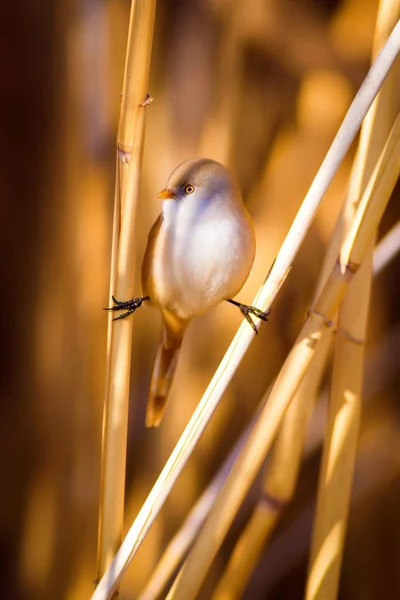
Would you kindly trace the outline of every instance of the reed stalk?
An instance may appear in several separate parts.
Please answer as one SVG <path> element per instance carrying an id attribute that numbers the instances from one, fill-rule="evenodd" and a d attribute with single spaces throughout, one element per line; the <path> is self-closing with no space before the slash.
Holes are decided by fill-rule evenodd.
<path id="1" fill-rule="evenodd" d="M 327 359 L 332 335 L 330 330 L 326 330 L 323 334 L 316 350 L 316 354 L 287 411 L 272 449 L 270 458 L 264 478 L 261 496 L 240 537 L 235 546 L 226 568 L 216 588 L 213 596 L 214 600 L 233 600 L 241 597 L 249 579 L 286 505 L 294 493 L 302 460 L 304 441 L 310 414 L 312 410 Z"/>
<path id="2" fill-rule="evenodd" d="M 374 273 L 381 271 L 384 268 L 395 258 L 400 250 L 400 220 L 382 239 L 374 252 L 373 261 L 373 267 Z"/>
<path id="3" fill-rule="evenodd" d="M 398 117 L 361 201 L 348 234 L 343 244 L 337 261 L 324 288 L 309 314 L 294 346 L 285 362 L 256 424 L 239 458 L 232 469 L 224 486 L 204 526 L 169 595 L 167 600 L 190 600 L 196 597 L 208 569 L 235 515 L 269 450 L 286 410 L 295 394 L 312 360 L 324 329 L 332 326 L 332 320 L 344 297 L 348 287 L 367 252 L 377 226 L 382 216 L 398 177 L 400 169 L 400 117 Z"/>
<path id="4" fill-rule="evenodd" d="M 337 597 L 345 536 L 346 532 L 360 421 L 364 358 L 364 352 L 372 274 L 373 239 L 365 259 L 352 283 L 339 311 L 338 328 L 335 343 L 333 371 L 326 436 L 323 453 L 315 521 L 311 548 L 306 596 L 307 600 L 333 600 Z M 346 228 L 350 227 L 353 207 L 357 206 L 372 171 L 372 167 L 381 152 L 390 128 L 399 110 L 399 103 L 394 102 L 399 73 L 398 62 L 393 67 L 363 125 L 360 141 L 358 168 L 350 188 L 349 207 Z M 381 0 L 378 14 L 373 55 L 380 49 L 400 15 L 400 2 L 396 0 Z"/>
<path id="5" fill-rule="evenodd" d="M 303 443 L 309 416 L 313 405 L 328 354 L 331 338 L 331 330 L 324 332 L 311 365 L 294 398 L 286 414 L 271 453 L 271 458 L 264 482 L 264 493 L 248 522 L 236 545 L 223 575 L 213 595 L 216 600 L 234 600 L 240 597 L 286 504 L 293 496 L 301 463 Z M 363 128 L 362 140 L 352 174 L 349 193 L 344 207 L 339 217 L 327 254 L 317 289 L 316 296 L 322 288 L 340 247 L 343 235 L 347 231 L 360 197 L 361 181 L 371 174 L 371 167 L 376 161 L 389 131 L 384 125 L 388 123 L 387 118 L 383 123 L 383 128 L 377 129 L 381 144 L 374 143 L 375 153 L 366 154 L 369 126 L 380 107 L 386 108 L 391 94 L 395 76 L 393 68 L 365 122 Z M 378 16 L 375 46 L 382 46 L 382 37 L 384 33 L 388 34 L 397 21 L 396 11 L 391 13 L 387 11 L 389 2 L 383 1 Z M 369 285 L 362 297 L 355 300 L 362 306 L 360 314 L 366 315 L 363 304 L 369 297 Z M 357 381 L 362 382 L 362 371 Z M 365 170 L 369 164 L 369 173 Z M 370 256 L 366 261 L 370 265 Z M 346 297 L 344 304 L 348 302 Z"/>
<path id="6" fill-rule="evenodd" d="M 255 567 L 286 505 L 294 493 L 302 459 L 304 440 L 309 419 L 327 360 L 332 338 L 331 329 L 323 332 L 313 360 L 286 413 L 271 451 L 271 455 L 264 478 L 262 494 L 240 537 L 237 542 L 223 574 L 214 592 L 213 599 L 218 600 L 232 600 L 240 598 Z M 314 302 L 322 290 L 336 261 L 342 240 L 344 208 L 338 218 L 321 270 L 314 297 Z"/>
<path id="7" fill-rule="evenodd" d="M 254 332 L 243 322 L 194 413 L 135 520 L 110 566 L 100 582 L 93 596 L 93 600 L 110 597 L 144 539 L 214 412 L 226 388 L 254 337 Z M 356 134 L 366 113 L 371 105 L 400 49 L 400 23 L 395 28 L 360 88 L 330 148 L 279 252 L 267 279 L 257 295 L 254 304 L 264 311 L 270 307 L 284 280 L 328 187 Z"/>
<path id="8" fill-rule="evenodd" d="M 225 481 L 226 477 L 250 432 L 250 425 L 236 443 L 233 449 L 216 474 L 191 510 L 181 527 L 170 541 L 160 558 L 144 589 L 139 596 L 137 600 L 156 600 L 161 597 L 163 591 L 184 560 L 213 505 Z M 384 236 L 375 249 L 373 259 L 373 274 L 375 278 L 381 271 L 385 269 L 400 251 L 400 223 L 395 226 Z M 288 410 L 292 408 L 295 398 L 294 398 Z M 274 459 L 272 454 L 269 467 Z M 320 434 L 322 440 L 322 431 Z"/>
<path id="9" fill-rule="evenodd" d="M 328 357 L 332 339 L 331 328 L 322 332 L 321 338 L 310 366 L 293 399 L 286 413 L 271 450 L 271 455 L 263 482 L 263 489 L 260 499 L 234 548 L 225 570 L 214 592 L 214 600 L 233 600 L 240 598 L 281 516 L 284 509 L 294 493 L 302 461 L 304 441 L 310 414 L 313 408 L 320 383 Z M 345 211 L 343 207 L 338 219 L 327 251 L 316 288 L 314 299 L 316 299 L 322 290 L 335 263 L 342 241 Z"/>
<path id="10" fill-rule="evenodd" d="M 159 560 L 155 569 L 143 592 L 139 595 L 138 600 L 154 600 L 160 597 L 169 580 L 175 572 L 186 555 L 188 550 L 201 527 L 215 500 L 227 476 L 249 435 L 258 415 L 258 411 L 241 435 L 210 484 L 193 507 L 183 526 L 170 542 L 167 549 Z"/>
<path id="11" fill-rule="evenodd" d="M 139 188 L 139 177 L 144 136 L 145 108 L 140 106 L 147 94 L 156 0 L 132 0 L 120 117 L 117 138 L 117 148 L 114 216 L 110 286 L 110 306 L 112 294 L 119 298 L 131 298 L 134 290 L 135 219 Z M 130 367 L 133 319 L 113 322 L 110 314 L 108 324 L 106 386 L 104 406 L 100 503 L 97 572 L 98 579 L 104 574 L 121 542 L 123 528 L 125 479 Z"/>

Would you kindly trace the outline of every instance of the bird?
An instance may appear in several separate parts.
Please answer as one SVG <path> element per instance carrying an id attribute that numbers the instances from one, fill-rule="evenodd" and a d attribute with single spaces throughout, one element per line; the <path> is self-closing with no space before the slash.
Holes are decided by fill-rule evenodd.
<path id="1" fill-rule="evenodd" d="M 214 160 L 206 158 L 194 158 L 179 164 L 170 175 L 165 186 L 156 197 L 162 200 L 162 210 L 150 230 L 142 264 L 141 276 L 142 296 L 121 302 L 112 296 L 114 305 L 105 310 L 125 311 L 114 320 L 124 319 L 133 313 L 146 302 L 159 308 L 162 316 L 162 330 L 151 378 L 146 415 L 146 427 L 157 427 L 161 422 L 176 368 L 178 356 L 186 330 L 192 319 L 205 313 L 223 301 L 227 301 L 238 307 L 257 334 L 257 330 L 251 315 L 263 321 L 267 320 L 268 314 L 253 306 L 249 306 L 233 300 L 243 286 L 249 275 L 255 256 L 255 236 L 252 221 L 245 207 L 239 186 L 235 178 L 227 168 Z"/>

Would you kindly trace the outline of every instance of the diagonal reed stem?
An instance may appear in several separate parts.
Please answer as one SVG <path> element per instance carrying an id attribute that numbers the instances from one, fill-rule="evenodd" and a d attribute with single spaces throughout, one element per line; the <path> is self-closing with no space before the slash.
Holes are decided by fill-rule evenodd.
<path id="1" fill-rule="evenodd" d="M 149 581 L 147 582 L 146 589 L 139 595 L 138 600 L 154 600 L 160 596 L 168 581 L 175 572 L 183 559 L 186 555 L 188 550 L 211 508 L 227 476 L 249 435 L 259 413 L 259 411 L 257 411 L 226 458 L 221 467 L 207 488 L 193 507 L 184 525 L 174 537 L 169 544 L 167 550 L 158 562 L 156 567 Z"/>
<path id="2" fill-rule="evenodd" d="M 307 600 L 334 600 L 337 596 L 344 543 L 346 532 L 360 421 L 364 359 L 364 341 L 366 334 L 372 270 L 373 240 L 360 269 L 351 285 L 339 312 L 338 331 L 335 342 L 333 373 L 329 406 L 327 428 L 322 459 L 316 513 L 311 548 L 306 596 Z M 359 163 L 349 195 L 349 213 L 357 206 L 372 171 L 372 167 L 382 150 L 386 138 L 399 109 L 399 102 L 395 100 L 399 73 L 399 61 L 393 67 L 363 125 L 360 138 Z M 381 0 L 378 14 L 374 47 L 374 55 L 383 44 L 400 15 L 400 0 Z M 346 229 L 350 227 L 352 215 L 348 214 Z"/>
<path id="3" fill-rule="evenodd" d="M 212 416 L 227 386 L 254 337 L 254 332 L 243 322 L 193 415 L 116 555 L 107 572 L 103 577 L 93 596 L 93 600 L 108 598 L 115 589 L 133 557 L 136 553 L 165 501 L 174 483 L 185 465 L 197 442 Z M 400 49 L 400 24 L 398 24 L 372 67 L 355 98 L 325 158 L 283 244 L 269 275 L 256 297 L 254 304 L 264 311 L 270 307 L 280 288 L 317 211 L 326 191 L 357 132 L 366 114 Z"/>
<path id="4" fill-rule="evenodd" d="M 374 273 L 383 269 L 390 262 L 395 258 L 400 249 L 400 220 L 382 239 L 379 243 L 374 253 L 373 260 L 373 265 Z"/>
<path id="5" fill-rule="evenodd" d="M 245 442 L 254 423 L 253 420 L 248 428 L 243 432 L 230 453 L 208 486 L 194 505 L 181 527 L 173 537 L 164 551 L 144 589 L 137 600 L 157 600 L 187 555 L 192 545 L 224 484 L 226 477 Z M 375 249 L 373 259 L 373 277 L 377 277 L 396 257 L 400 250 L 400 223 L 395 226 L 384 236 Z M 243 576 L 245 580 L 238 593 L 236 587 L 234 595 L 229 595 L 229 600 L 240 596 L 240 592 L 245 586 L 249 574 L 244 569 Z M 272 525 L 275 525 L 286 503 L 284 497 L 282 505 L 279 509 Z M 290 471 L 288 479 L 293 481 L 293 490 L 297 479 L 297 473 Z M 232 594 L 231 586 L 226 588 L 228 594 Z M 292 402 L 287 414 L 296 400 L 296 396 Z M 267 470 L 271 467 L 272 457 L 268 465 Z M 218 586 L 218 590 L 225 591 L 223 587 Z M 219 598 L 215 591 L 213 598 Z M 289 495 L 286 500 L 291 500 Z M 241 584 L 240 578 L 237 583 Z"/>
<path id="6" fill-rule="evenodd" d="M 251 429 L 246 428 L 245 432 L 241 435 L 230 454 L 191 510 L 181 527 L 171 540 L 157 563 L 156 567 L 147 583 L 145 588 L 137 600 L 157 600 L 178 568 L 185 558 L 213 505 L 233 464 L 234 458 L 238 455 Z M 400 223 L 395 226 L 384 236 L 375 249 L 374 254 L 373 277 L 377 277 L 396 257 L 400 251 Z M 287 503 L 283 503 L 278 515 Z M 239 596 L 229 596 L 229 600 Z M 319 434 L 322 440 L 322 430 Z M 294 397 L 290 409 L 295 400 Z"/>
<path id="7" fill-rule="evenodd" d="M 304 441 L 310 414 L 312 410 L 328 356 L 332 334 L 331 329 L 323 331 L 312 362 L 287 411 L 271 451 L 271 456 L 264 477 L 262 494 L 234 548 L 225 570 L 213 594 L 213 600 L 234 600 L 241 597 L 249 579 L 284 509 L 294 493 L 302 460 Z"/>
<path id="8" fill-rule="evenodd" d="M 323 334 L 308 372 L 301 383 L 286 414 L 271 453 L 271 457 L 264 481 L 264 496 L 256 507 L 234 549 L 227 566 L 214 594 L 215 600 L 234 600 L 240 597 L 264 549 L 285 505 L 293 495 L 301 463 L 303 443 L 307 425 L 324 367 L 326 363 L 332 337 L 331 331 L 327 330 Z M 317 296 L 322 287 L 338 253 L 343 236 L 346 232 L 359 202 L 361 193 L 385 142 L 394 119 L 387 118 L 393 103 L 388 102 L 393 95 L 393 86 L 396 80 L 397 70 L 394 65 L 380 93 L 363 124 L 360 145 L 352 173 L 349 191 L 344 208 L 341 212 L 330 244 L 317 288 Z M 398 10 L 393 10 L 393 1 L 383 0 L 378 14 L 375 46 L 381 46 L 398 19 Z M 374 152 L 366 151 L 371 148 L 370 137 L 371 123 L 376 123 L 377 113 L 382 117 L 382 107 L 383 113 L 380 126 L 375 131 L 373 142 Z M 367 312 L 360 309 L 370 297 L 368 288 L 356 302 L 360 308 L 359 315 Z M 342 323 L 339 328 L 351 331 L 351 324 Z M 346 343 L 341 335 L 339 345 Z M 337 485 L 342 498 L 342 485 Z M 347 355 L 346 359 L 347 365 L 352 363 Z M 365 337 L 357 334 L 353 332 L 354 337 Z M 335 498 L 336 506 L 341 505 Z M 362 372 L 358 380 L 362 380 Z M 347 295 L 344 304 L 348 302 Z"/>
<path id="9" fill-rule="evenodd" d="M 377 226 L 386 207 L 400 171 L 400 115 L 397 119 L 361 201 L 348 234 L 343 244 L 337 261 L 326 284 L 308 316 L 293 348 L 285 362 L 256 424 L 239 458 L 232 469 L 224 486 L 202 530 L 169 595 L 167 600 L 190 600 L 196 596 L 212 561 L 224 538 L 233 519 L 269 450 L 284 415 L 304 376 L 312 360 L 324 329 L 332 326 L 332 320 L 344 297 L 348 286 L 367 252 Z"/>

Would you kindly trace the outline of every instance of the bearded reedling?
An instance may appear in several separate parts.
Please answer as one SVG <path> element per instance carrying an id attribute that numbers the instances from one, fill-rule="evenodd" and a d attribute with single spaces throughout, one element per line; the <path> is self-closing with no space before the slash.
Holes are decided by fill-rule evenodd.
<path id="1" fill-rule="evenodd" d="M 248 277 L 255 256 L 255 238 L 252 222 L 243 202 L 239 187 L 232 175 L 224 166 L 210 159 L 192 159 L 182 163 L 170 175 L 166 187 L 156 196 L 163 200 L 162 212 L 151 228 L 142 265 L 142 297 L 121 302 L 112 297 L 115 305 L 107 310 L 126 310 L 117 319 L 123 319 L 136 311 L 146 301 L 158 307 L 162 315 L 162 335 L 158 348 L 152 375 L 146 417 L 146 427 L 158 426 L 161 421 L 171 386 L 184 333 L 191 319 L 204 313 L 224 300 L 236 305 L 257 333 L 251 314 L 266 322 L 268 315 L 255 307 L 242 304 L 232 299 L 240 290 Z"/>

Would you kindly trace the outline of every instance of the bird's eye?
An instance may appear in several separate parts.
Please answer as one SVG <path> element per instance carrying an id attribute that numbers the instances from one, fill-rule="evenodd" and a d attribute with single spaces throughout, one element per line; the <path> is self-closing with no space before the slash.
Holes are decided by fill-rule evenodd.
<path id="1" fill-rule="evenodd" d="M 187 185 L 185 188 L 185 193 L 187 194 L 191 194 L 195 191 L 195 187 L 192 185 Z"/>

